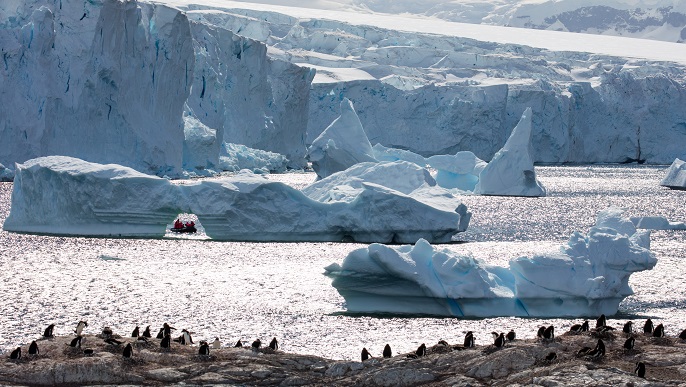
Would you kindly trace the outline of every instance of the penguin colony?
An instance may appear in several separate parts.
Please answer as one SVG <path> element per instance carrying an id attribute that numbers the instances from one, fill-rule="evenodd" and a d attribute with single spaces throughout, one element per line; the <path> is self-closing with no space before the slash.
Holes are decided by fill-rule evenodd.
<path id="1" fill-rule="evenodd" d="M 571 326 L 567 334 L 575 335 L 586 334 L 598 339 L 595 346 L 580 348 L 576 353 L 576 357 L 583 360 L 594 362 L 602 360 L 607 352 L 605 341 L 614 339 L 616 329 L 610 326 L 604 314 L 596 319 L 595 329 L 590 329 L 589 320 Z M 131 342 L 148 344 L 152 338 L 150 326 L 146 327 L 141 335 L 139 326 L 135 326 L 130 336 L 133 341 L 118 340 L 122 337 L 114 334 L 110 327 L 104 327 L 98 336 L 107 345 L 123 347 L 121 353 L 124 360 L 135 357 L 135 349 Z M 172 350 L 172 341 L 184 345 L 194 345 L 190 330 L 182 329 L 179 336 L 173 337 L 172 332 L 177 329 L 164 322 L 156 337 L 162 350 Z M 83 332 L 88 326 L 87 321 L 79 321 L 73 331 L 75 336 L 67 345 L 85 356 L 92 356 L 95 351 L 90 348 L 81 348 L 84 340 Z M 628 321 L 623 325 L 622 333 L 626 338 L 623 345 L 624 354 L 636 351 L 636 337 L 641 334 L 634 331 L 633 321 Z M 453 350 L 467 350 L 475 348 L 476 344 L 475 334 L 469 330 L 464 337 L 463 344 L 451 346 L 446 340 L 440 340 L 437 345 L 443 348 L 441 352 Z M 664 324 L 654 325 L 652 319 L 647 319 L 643 325 L 643 335 L 655 340 L 666 339 Z M 495 350 L 506 347 L 517 339 L 513 329 L 506 334 L 502 332 L 491 332 L 493 339 L 492 346 Z M 543 343 L 555 341 L 555 328 L 551 325 L 540 327 L 537 331 L 537 337 Z M 431 353 L 423 342 L 413 353 L 404 355 L 408 358 L 419 358 Z M 210 357 L 210 344 L 203 340 L 198 343 L 198 357 Z M 646 377 L 648 363 L 640 361 L 635 366 L 633 373 L 642 378 Z M 37 340 L 30 343 L 27 352 L 29 357 L 41 356 Z M 10 361 L 22 361 L 22 348 L 18 347 L 9 354 Z M 42 339 L 53 339 L 55 324 L 50 324 L 43 332 Z M 558 360 L 558 355 L 554 352 L 550 352 L 539 362 L 550 364 Z M 383 358 L 392 358 L 393 354 L 390 344 L 386 344 L 382 353 Z M 263 343 L 259 338 L 251 343 L 252 351 L 259 351 Z M 361 360 L 365 361 L 374 357 L 365 347 L 361 353 Z M 269 344 L 269 350 L 276 351 L 280 346 L 275 336 Z M 213 350 L 220 349 L 223 345 L 217 336 L 211 344 Z M 679 340 L 686 341 L 686 328 L 678 336 Z M 240 338 L 233 347 L 237 348 L 244 347 Z"/>
<path id="2" fill-rule="evenodd" d="M 141 345 L 149 344 L 152 336 L 149 324 L 141 335 L 139 326 L 135 326 L 130 336 L 131 340 L 122 339 L 120 335 L 115 335 L 110 327 L 104 327 L 101 332 L 96 336 L 109 346 L 122 347 L 121 355 L 126 359 L 134 358 L 135 350 L 132 344 Z M 171 350 L 173 341 L 183 345 L 195 345 L 190 331 L 182 329 L 179 336 L 173 337 L 171 332 L 177 329 L 164 322 L 156 337 L 159 341 L 159 347 L 164 350 Z M 79 321 L 73 331 L 75 335 L 66 345 L 76 352 L 80 352 L 85 356 L 93 356 L 96 350 L 90 348 L 81 348 L 85 338 L 83 332 L 88 326 L 88 321 Z M 210 344 L 203 339 L 199 344 L 198 355 L 204 357 L 210 357 Z M 40 355 L 39 343 L 35 340 L 30 343 L 27 354 L 34 358 Z M 54 332 L 55 324 L 50 324 L 43 332 L 41 340 L 49 340 L 55 337 Z M 20 361 L 22 357 L 22 348 L 18 347 L 9 354 L 9 359 L 13 361 Z M 279 347 L 278 339 L 274 336 L 269 345 L 270 351 L 277 351 Z M 216 350 L 222 347 L 221 342 L 217 336 L 212 343 L 212 349 Z M 259 338 L 252 343 L 252 350 L 259 350 L 261 343 Z M 240 338 L 234 347 L 243 347 Z"/>

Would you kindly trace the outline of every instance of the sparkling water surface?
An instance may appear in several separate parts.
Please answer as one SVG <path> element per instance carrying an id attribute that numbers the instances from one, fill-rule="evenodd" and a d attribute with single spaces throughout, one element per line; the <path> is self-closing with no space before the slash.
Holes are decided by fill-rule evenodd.
<path id="1" fill-rule="evenodd" d="M 1 292 L 0 347 L 4 352 L 39 337 L 46 325 L 56 323 L 55 334 L 70 335 L 80 319 L 89 321 L 85 333 L 99 333 L 104 325 L 127 337 L 136 325 L 156 331 L 164 322 L 193 331 L 195 340 L 219 338 L 228 346 L 240 338 L 244 341 L 279 339 L 281 350 L 338 359 L 358 359 L 362 347 L 368 348 L 373 355 L 380 355 L 386 342 L 398 353 L 414 350 L 421 342 L 431 346 L 441 339 L 460 344 L 466 331 L 474 331 L 479 345 L 492 343 L 490 332 L 516 330 L 518 337 L 531 338 L 540 324 L 554 324 L 560 333 L 581 319 L 490 318 L 486 319 L 432 318 L 424 317 L 408 318 L 346 315 L 344 302 L 323 273 L 324 266 L 341 261 L 350 251 L 365 245 L 345 243 L 237 243 L 173 237 L 158 240 L 71 238 L 16 234 L 0 231 Z M 659 186 L 666 166 L 537 166 L 538 177 L 548 189 L 548 198 L 466 196 L 462 198 L 473 215 L 469 230 L 456 236 L 462 243 L 443 246 L 458 252 L 469 253 L 491 264 L 506 265 L 511 258 L 557 248 L 575 231 L 587 232 L 599 211 L 613 205 L 626 208 L 630 216 L 663 216 L 672 221 L 686 221 L 686 191 L 674 191 Z M 686 326 L 686 231 L 654 231 L 650 241 L 659 261 L 654 270 L 633 274 L 629 282 L 636 293 L 621 304 L 619 314 L 609 321 L 620 326 L 628 318 L 642 320 L 648 317 L 665 324 L 667 335 L 678 335 Z M 315 180 L 312 173 L 271 175 L 270 178 L 300 188 Z M 12 183 L 0 183 L 0 224 L 9 213 Z"/>

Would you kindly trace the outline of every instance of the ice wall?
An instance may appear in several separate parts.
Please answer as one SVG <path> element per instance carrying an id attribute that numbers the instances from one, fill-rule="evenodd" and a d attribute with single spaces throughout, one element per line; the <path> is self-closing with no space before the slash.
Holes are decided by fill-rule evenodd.
<path id="1" fill-rule="evenodd" d="M 183 122 L 180 114 L 190 89 L 190 80 L 194 65 L 189 24 L 185 15 L 178 10 L 162 5 L 110 0 L 99 2 L 44 0 L 21 2 L 10 1 L 0 3 L 0 43 L 3 59 L 0 69 L 0 140 L 6 148 L 0 155 L 0 162 L 8 164 L 47 154 L 65 154 L 102 162 L 116 162 L 150 173 L 178 173 L 182 162 Z"/>
<path id="2" fill-rule="evenodd" d="M 176 185 L 165 179 L 143 174 L 132 169 L 113 164 L 103 165 L 64 156 L 50 156 L 30 160 L 18 166 L 13 187 L 11 209 L 2 229 L 8 231 L 62 235 L 140 237 L 163 237 L 167 227 L 179 213 L 195 213 L 208 236 L 218 240 L 255 241 L 324 241 L 391 242 L 412 243 L 421 238 L 437 243 L 449 242 L 455 233 L 466 230 L 471 215 L 459 199 L 443 191 L 435 191 L 421 183 L 415 190 L 405 193 L 372 181 L 365 182 L 363 174 L 350 175 L 349 189 L 341 189 L 347 195 L 338 195 L 333 189 L 327 194 L 322 187 L 314 190 L 316 196 L 341 200 L 318 200 L 285 184 L 250 173 L 241 173 L 226 179 L 195 181 Z M 346 187 L 345 181 L 338 180 L 335 189 Z M 407 170 L 406 166 L 396 165 L 396 169 Z M 378 170 L 371 176 L 384 176 Z"/>
<path id="3" fill-rule="evenodd" d="M 326 268 L 326 274 L 334 278 L 332 284 L 345 299 L 348 312 L 361 313 L 428 314 L 432 315 L 482 317 L 499 316 L 568 317 L 614 315 L 622 299 L 633 294 L 628 282 L 631 273 L 653 268 L 658 261 L 650 250 L 649 231 L 637 231 L 632 222 L 624 216 L 622 209 L 611 208 L 599 213 L 596 225 L 585 235 L 575 232 L 559 252 L 543 252 L 530 257 L 519 257 L 511 260 L 508 268 L 488 265 L 470 256 L 461 255 L 452 249 L 439 249 L 422 240 L 411 246 L 394 247 L 376 244 L 353 251 L 339 264 L 335 263 Z"/>

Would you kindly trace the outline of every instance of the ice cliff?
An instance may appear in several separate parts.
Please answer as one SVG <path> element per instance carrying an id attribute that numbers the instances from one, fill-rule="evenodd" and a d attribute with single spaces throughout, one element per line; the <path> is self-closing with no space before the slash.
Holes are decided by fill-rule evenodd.
<path id="1" fill-rule="evenodd" d="M 173 220 L 181 213 L 195 214 L 208 236 L 218 240 L 275 241 L 325 241 L 392 242 L 413 243 L 421 237 L 437 243 L 449 242 L 455 233 L 466 230 L 471 215 L 459 199 L 439 188 L 425 170 L 396 163 L 376 164 L 345 177 L 335 174 L 302 192 L 284 184 L 249 173 L 218 180 L 195 181 L 176 185 L 166 179 L 144 174 L 127 167 L 89 163 L 79 159 L 63 156 L 50 156 L 30 160 L 17 168 L 10 212 L 2 228 L 7 231 L 62 235 L 145 237 L 162 237 Z M 391 179 L 399 175 L 415 177 L 397 181 Z"/>
<path id="2" fill-rule="evenodd" d="M 651 269 L 658 262 L 650 249 L 649 231 L 638 231 L 620 209 L 612 208 L 599 213 L 596 224 L 586 235 L 575 232 L 559 251 L 512 259 L 508 268 L 488 265 L 470 256 L 460 254 L 451 249 L 439 249 L 422 240 L 415 244 L 397 247 L 375 244 L 351 252 L 340 265 L 336 263 L 326 267 L 327 274 L 333 278 L 333 285 L 346 300 L 346 307 L 349 312 L 411 314 L 482 317 L 497 316 L 528 316 L 545 317 L 615 315 L 622 299 L 632 294 L 627 282 L 632 272 Z"/>
<path id="3" fill-rule="evenodd" d="M 39 156 L 57 154 L 79 157 L 91 161 L 126 165 L 146 173 L 175 175 L 179 173 L 184 163 L 196 164 L 204 155 L 187 154 L 196 148 L 184 146 L 184 110 L 208 128 L 216 131 L 216 139 L 286 154 L 292 167 L 303 168 L 305 150 L 304 137 L 308 113 L 309 85 L 315 72 L 281 60 L 268 58 L 266 44 L 233 33 L 225 28 L 190 20 L 184 12 L 161 4 L 139 1 L 32 0 L 24 2 L 13 1 L 0 3 L 0 43 L 3 61 L 0 65 L 0 142 L 10 145 L 0 155 L 0 162 L 8 166 Z M 210 164 L 215 165 L 219 149 L 216 145 L 217 154 L 211 155 Z"/>

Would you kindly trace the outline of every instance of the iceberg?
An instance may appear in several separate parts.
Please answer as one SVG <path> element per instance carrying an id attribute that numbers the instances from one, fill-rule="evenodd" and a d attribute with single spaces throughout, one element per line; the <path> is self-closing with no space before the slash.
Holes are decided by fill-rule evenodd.
<path id="1" fill-rule="evenodd" d="M 289 186 L 251 173 L 242 173 L 223 179 L 188 182 L 184 184 L 175 184 L 166 179 L 144 174 L 127 167 L 91 163 L 65 156 L 50 156 L 30 160 L 17 166 L 10 211 L 3 227 L 6 231 L 60 235 L 138 237 L 163 237 L 169 224 L 181 213 L 194 214 L 210 238 L 218 240 L 257 241 L 338 241 L 415 243 L 421 237 L 436 243 L 449 242 L 454 234 L 467 228 L 470 216 L 465 206 L 449 193 L 442 195 L 423 185 L 408 194 L 371 182 L 359 181 L 346 200 L 328 201 L 316 200 Z M 315 192 L 321 197 L 326 197 L 321 188 Z"/>
<path id="2" fill-rule="evenodd" d="M 631 221 L 632 221 L 636 228 L 640 229 L 659 230 L 686 230 L 686 223 L 682 222 L 671 222 L 667 219 L 663 217 L 657 216 L 646 216 L 642 217 L 631 217 Z"/>
<path id="3" fill-rule="evenodd" d="M 462 151 L 452 155 L 435 155 L 428 158 L 427 162 L 429 166 L 436 170 L 435 178 L 439 186 L 450 189 L 454 188 L 464 191 L 474 191 L 479 180 L 479 176 L 486 166 L 486 162 L 478 158 L 475 154 L 470 151 Z"/>
<path id="4" fill-rule="evenodd" d="M 483 169 L 479 175 L 479 180 L 474 189 L 474 193 L 484 195 L 529 196 L 546 196 L 546 190 L 542 184 L 536 177 L 534 166 L 533 148 L 531 143 L 532 111 L 529 106 L 525 111 L 503 148 L 496 153 L 493 158 Z"/>
<path id="5" fill-rule="evenodd" d="M 662 186 L 668 187 L 672 189 L 686 189 L 686 163 L 678 158 L 673 161 L 673 162 L 668 169 L 666 175 L 663 179 L 660 184 Z"/>
<path id="6" fill-rule="evenodd" d="M 13 181 L 14 177 L 14 171 L 10 168 L 5 167 L 3 164 L 0 164 L 0 182 L 8 182 Z"/>
<path id="7" fill-rule="evenodd" d="M 307 152 L 307 158 L 320 179 L 328 176 L 336 172 L 342 171 L 353 165 L 361 162 L 376 161 L 373 150 L 350 100 L 344 98 L 340 104 L 341 113 L 312 143 Z"/>
<path id="8" fill-rule="evenodd" d="M 285 156 L 278 153 L 251 148 L 241 144 L 224 143 L 221 148 L 219 159 L 219 166 L 221 170 L 235 172 L 245 169 L 247 169 L 255 173 L 265 174 L 266 173 L 280 173 L 286 171 L 288 164 L 288 160 Z"/>
<path id="9" fill-rule="evenodd" d="M 435 247 L 425 240 L 419 240 L 416 244 L 393 247 L 380 244 L 373 244 L 350 253 L 341 264 L 334 263 L 325 268 L 327 275 L 333 278 L 332 284 L 345 299 L 348 312 L 359 313 L 423 314 L 430 315 L 468 317 L 520 316 L 541 317 L 565 317 L 615 315 L 622 299 L 633 293 L 627 282 L 631 273 L 653 268 L 657 261 L 650 249 L 650 231 L 637 230 L 621 209 L 610 208 L 599 213 L 595 224 L 585 236 L 576 231 L 559 251 L 512 259 L 507 267 L 492 266 L 470 256 Z"/>

